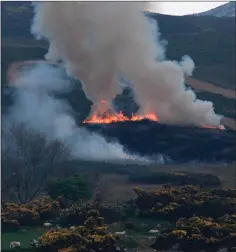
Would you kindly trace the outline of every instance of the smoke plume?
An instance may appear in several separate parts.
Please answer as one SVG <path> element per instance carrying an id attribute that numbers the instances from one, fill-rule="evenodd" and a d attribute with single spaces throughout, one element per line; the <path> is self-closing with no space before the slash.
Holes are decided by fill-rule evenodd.
<path id="1" fill-rule="evenodd" d="M 117 162 L 121 161 L 144 164 L 142 163 L 148 163 L 148 159 L 132 155 L 126 153 L 121 145 L 115 142 L 108 142 L 101 136 L 97 134 L 89 132 L 82 128 L 78 128 L 72 113 L 72 107 L 63 100 L 56 98 L 55 94 L 65 93 L 71 89 L 71 82 L 65 79 L 60 69 L 45 65 L 39 65 L 31 70 L 21 74 L 14 84 L 19 87 L 16 91 L 14 98 L 14 103 L 10 108 L 8 112 L 3 119 L 3 128 L 6 132 L 13 124 L 24 124 L 32 130 L 45 134 L 48 140 L 60 139 L 68 146 L 72 153 L 72 158 L 82 160 L 107 161 Z"/>
<path id="2" fill-rule="evenodd" d="M 67 73 L 81 80 L 83 84 L 83 89 L 86 95 L 93 103 L 92 113 L 103 113 L 108 110 L 113 110 L 112 101 L 122 90 L 117 78 L 121 74 L 131 80 L 136 101 L 140 107 L 139 114 L 156 113 L 161 121 L 169 123 L 203 125 L 201 124 L 216 126 L 220 124 L 221 116 L 215 115 L 212 102 L 197 100 L 193 91 L 186 89 L 184 81 L 185 75 L 191 75 L 194 68 L 194 63 L 189 57 L 184 56 L 180 63 L 164 59 L 164 49 L 160 40 L 156 41 L 153 38 L 153 30 L 148 20 L 143 13 L 147 3 L 133 2 L 41 2 L 35 5 L 35 14 L 31 31 L 39 38 L 46 38 L 51 44 L 46 58 L 55 61 L 61 60 L 65 65 Z M 101 100 L 107 101 L 102 105 Z"/>

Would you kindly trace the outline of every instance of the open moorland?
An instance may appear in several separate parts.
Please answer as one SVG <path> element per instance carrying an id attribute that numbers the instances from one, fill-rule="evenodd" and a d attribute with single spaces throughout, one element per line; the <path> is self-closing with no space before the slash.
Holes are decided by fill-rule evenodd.
<path id="1" fill-rule="evenodd" d="M 165 125 L 148 121 L 120 123 L 107 125 L 86 125 L 81 123 L 89 114 L 91 103 L 85 96 L 79 81 L 70 80 L 76 84 L 70 92 L 58 95 L 58 99 L 65 99 L 73 109 L 71 113 L 80 129 L 88 131 L 88 136 L 98 132 L 111 144 L 114 140 L 123 146 L 127 154 L 121 161 L 110 159 L 109 153 L 106 161 L 84 161 L 71 158 L 71 150 L 62 141 L 50 140 L 40 132 L 36 132 L 22 125 L 14 125 L 1 133 L 9 133 L 8 140 L 16 144 L 2 150 L 1 183 L 2 206 L 1 213 L 1 251 L 8 252 L 13 250 L 25 252 L 165 252 L 236 251 L 236 179 L 235 86 L 235 19 L 204 16 L 189 16 L 177 17 L 152 13 L 145 13 L 158 22 L 162 39 L 167 40 L 167 58 L 179 61 L 183 55 L 190 55 L 197 66 L 192 77 L 186 79 L 187 86 L 195 90 L 197 98 L 214 102 L 215 112 L 224 116 L 222 120 L 226 130 Z M 6 115 L 14 103 L 18 87 L 9 86 L 7 72 L 13 64 L 21 61 L 34 60 L 42 60 L 47 51 L 48 44 L 35 40 L 30 33 L 30 28 L 33 10 L 29 2 L 3 2 L 1 6 L 2 31 L 1 61 L 2 116 Z M 115 100 L 116 107 L 128 114 L 137 110 L 137 106 L 131 98 L 131 90 L 125 89 Z M 14 249 L 9 246 L 13 241 L 20 242 L 20 246 Z M 136 154 L 137 159 L 128 158 L 129 153 Z M 101 144 L 98 149 L 105 148 Z"/>

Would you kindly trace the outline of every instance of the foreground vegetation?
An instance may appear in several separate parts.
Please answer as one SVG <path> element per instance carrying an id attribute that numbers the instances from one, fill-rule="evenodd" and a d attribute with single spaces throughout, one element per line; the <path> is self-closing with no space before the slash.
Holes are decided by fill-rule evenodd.
<path id="1" fill-rule="evenodd" d="M 190 186 L 174 187 L 165 185 L 152 191 L 145 191 L 139 188 L 135 188 L 136 198 L 129 200 L 124 206 L 116 207 L 102 204 L 97 200 L 84 203 L 80 201 L 72 202 L 65 204 L 66 200 L 64 197 L 58 197 L 55 201 L 49 197 L 41 197 L 25 204 L 7 203 L 3 204 L 2 209 L 2 231 L 6 232 L 19 230 L 30 224 L 35 227 L 42 227 L 43 223 L 49 221 L 54 225 L 51 229 L 42 234 L 38 240 L 31 243 L 32 249 L 43 251 L 61 251 L 65 252 L 90 251 L 116 251 L 118 247 L 127 250 L 127 242 L 130 238 L 130 234 L 138 230 L 137 225 L 139 218 L 144 223 L 150 220 L 154 223 L 158 223 L 164 220 L 171 225 L 159 225 L 157 234 L 155 234 L 149 247 L 156 250 L 165 249 L 169 249 L 177 245 L 180 251 L 187 251 L 191 248 L 195 248 L 190 251 L 216 251 L 221 248 L 231 249 L 235 246 L 236 238 L 236 190 L 230 189 L 207 189 L 201 186 Z M 123 222 L 126 233 L 120 241 L 120 235 L 113 232 L 110 227 L 116 222 Z M 136 216 L 135 222 L 132 216 Z M 146 240 L 149 240 L 148 235 Z"/>
<path id="2" fill-rule="evenodd" d="M 188 186 L 176 188 L 165 186 L 164 187 L 152 192 L 147 192 L 140 189 L 135 189 L 137 196 L 137 198 L 132 202 L 133 206 L 139 210 L 139 215 L 149 216 L 153 218 L 166 219 L 176 223 L 173 228 L 165 230 L 161 235 L 157 237 L 152 247 L 156 249 L 169 249 L 178 243 L 180 251 L 189 251 L 190 247 L 192 251 L 216 251 L 221 248 L 226 248 L 230 249 L 234 247 L 236 243 L 236 213 L 236 190 L 219 189 L 207 190 L 203 188 L 194 186 Z"/>
<path id="3" fill-rule="evenodd" d="M 99 212 L 95 210 L 92 210 L 87 213 L 87 218 L 85 222 L 84 221 L 84 226 L 80 226 L 73 229 L 52 230 L 46 233 L 40 237 L 38 246 L 41 250 L 48 251 L 56 251 L 64 252 L 89 251 L 93 250 L 96 251 L 116 251 L 116 243 L 118 236 L 111 234 L 107 232 L 107 228 L 104 224 L 104 218 L 100 217 Z"/>

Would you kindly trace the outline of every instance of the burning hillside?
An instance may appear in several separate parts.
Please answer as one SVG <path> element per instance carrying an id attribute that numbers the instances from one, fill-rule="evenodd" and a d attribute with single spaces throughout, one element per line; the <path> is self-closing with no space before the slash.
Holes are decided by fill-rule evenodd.
<path id="1" fill-rule="evenodd" d="M 97 115 L 95 114 L 91 116 L 82 123 L 95 124 L 106 124 L 122 122 L 133 121 L 139 121 L 147 119 L 147 120 L 159 122 L 158 116 L 153 113 L 149 113 L 145 115 L 138 115 L 132 114 L 131 117 L 125 116 L 121 110 L 119 113 L 111 112 L 105 112 L 104 114 L 100 115 L 99 114 Z"/>
<path id="2" fill-rule="evenodd" d="M 40 2 L 35 5 L 35 14 L 32 31 L 38 38 L 46 38 L 50 44 L 48 54 L 44 57 L 52 62 L 62 61 L 69 75 L 81 80 L 86 97 L 93 103 L 90 115 L 84 123 L 108 123 L 148 119 L 164 123 L 182 125 L 191 125 L 213 127 L 220 127 L 221 116 L 215 114 L 212 102 L 198 100 L 192 90 L 188 90 L 185 85 L 185 76 L 191 76 L 194 69 L 194 63 L 190 57 L 185 55 L 180 62 L 165 60 L 163 42 L 159 38 L 157 23 L 153 23 L 143 14 L 147 3 L 141 2 L 85 2 Z M 115 113 L 112 102 L 122 91 L 121 76 L 130 81 L 134 99 L 139 108 L 138 112 L 129 118 L 122 113 Z"/>
<path id="3" fill-rule="evenodd" d="M 84 121 L 84 123 L 97 124 L 107 124 L 120 122 L 133 121 L 140 121 L 146 119 L 148 119 L 154 121 L 158 121 L 158 117 L 154 114 L 151 114 L 151 113 L 144 116 L 131 114 L 133 115 L 130 117 L 125 116 L 121 110 L 119 113 L 115 114 L 107 114 L 100 116 L 94 115 L 92 116 L 88 119 Z"/>
<path id="4" fill-rule="evenodd" d="M 112 110 L 108 111 L 110 112 L 99 113 L 95 113 L 90 116 L 85 120 L 82 122 L 85 124 L 112 124 L 116 123 L 133 122 L 137 122 L 145 120 L 162 123 L 159 119 L 157 115 L 153 112 L 148 113 L 143 115 L 137 114 L 133 114 L 129 117 L 127 116 L 121 111 L 118 113 Z M 201 128 L 216 129 L 224 130 L 226 128 L 222 125 L 216 126 L 203 125 L 199 125 Z M 101 103 L 106 105 L 106 101 L 102 100 Z"/>
<path id="5" fill-rule="evenodd" d="M 138 115 L 132 114 L 132 116 L 130 117 L 124 115 L 122 111 L 118 112 L 120 113 L 105 113 L 102 115 L 96 115 L 96 114 L 91 116 L 87 119 L 83 121 L 83 123 L 88 124 L 110 124 L 114 123 L 131 122 L 135 122 L 140 121 L 147 120 L 155 122 L 159 122 L 158 116 L 154 113 L 149 113 L 145 115 Z M 217 126 L 199 125 L 203 128 L 214 129 L 218 129 L 223 130 L 226 128 L 222 125 Z"/>
<path id="6" fill-rule="evenodd" d="M 21 64 L 14 65 L 8 76 L 14 83 L 23 87 L 17 90 L 14 103 L 10 109 L 5 121 L 5 128 L 9 128 L 12 123 L 23 123 L 34 130 L 44 133 L 48 139 L 64 141 L 69 147 L 73 158 L 87 160 L 135 160 L 140 163 L 143 158 L 158 155 L 169 158 L 176 162 L 183 162 L 192 160 L 205 161 L 219 160 L 224 161 L 230 161 L 235 160 L 235 134 L 217 129 L 205 129 L 201 127 L 220 127 L 221 116 L 215 114 L 212 102 L 198 100 L 192 90 L 188 90 L 185 85 L 185 77 L 191 75 L 195 65 L 189 56 L 184 56 L 180 62 L 165 60 L 164 50 L 162 41 L 153 40 L 152 28 L 149 21 L 144 15 L 145 3 L 129 2 L 85 2 L 36 2 L 35 7 L 35 14 L 32 29 L 37 38 L 46 38 L 50 44 L 49 50 L 46 59 L 54 64 L 60 63 L 66 70 L 68 75 L 80 80 L 85 95 L 92 103 L 90 114 L 81 127 L 77 127 L 76 119 L 70 106 L 65 100 L 59 98 L 58 95 L 67 93 L 71 87 L 71 83 L 61 70 L 47 65 L 40 65 L 17 76 L 12 77 Z M 121 78 L 128 80 L 126 84 L 133 92 L 133 98 L 138 107 L 137 113 L 127 117 L 123 110 L 117 113 L 113 101 L 123 91 Z M 155 39 L 160 35 L 156 29 Z"/>
<path id="7" fill-rule="evenodd" d="M 233 131 L 208 128 L 204 128 L 184 126 L 179 126 L 163 124 L 149 120 L 143 120 L 141 121 L 131 121 L 119 122 L 108 124 L 83 124 L 83 126 L 92 132 L 98 132 L 108 139 L 117 139 L 119 143 L 125 147 L 126 151 L 143 156 L 156 157 L 160 158 L 160 155 L 166 163 L 171 160 L 174 162 L 189 162 L 193 161 L 202 162 L 231 162 L 236 160 L 236 133 Z"/>

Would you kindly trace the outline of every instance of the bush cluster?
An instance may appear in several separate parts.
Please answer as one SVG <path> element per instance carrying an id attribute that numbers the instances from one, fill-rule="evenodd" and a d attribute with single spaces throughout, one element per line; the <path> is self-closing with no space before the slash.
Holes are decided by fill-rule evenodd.
<path id="1" fill-rule="evenodd" d="M 191 217 L 195 215 L 203 216 L 207 216 L 215 218 L 222 216 L 227 213 L 232 214 L 236 213 L 236 198 L 235 196 L 236 190 L 226 189 L 208 189 L 198 186 L 185 186 L 176 188 L 168 185 L 164 185 L 164 186 L 155 191 L 147 192 L 138 188 L 133 189 L 138 197 L 134 200 L 129 202 L 129 206 L 132 208 L 137 208 L 140 215 L 154 216 L 162 219 L 166 218 L 169 220 L 176 220 L 182 217 Z"/>
<path id="2" fill-rule="evenodd" d="M 54 218 L 60 214 L 60 205 L 58 199 L 54 200 L 52 199 L 48 196 L 44 196 L 27 203 L 26 205 L 28 208 L 38 212 L 40 220 L 43 221 L 45 221 Z"/>
<path id="3" fill-rule="evenodd" d="M 3 204 L 2 209 L 2 231 L 14 231 L 18 229 L 22 226 L 37 225 L 46 221 L 48 221 L 59 224 L 63 226 L 74 225 L 83 225 L 83 224 L 87 218 L 87 213 L 92 210 L 93 210 L 95 206 L 98 208 L 102 216 L 106 218 L 106 224 L 119 221 L 121 218 L 121 212 L 119 208 L 108 205 L 96 206 L 95 202 L 83 203 L 75 203 L 71 205 L 68 205 L 66 200 L 61 196 L 54 200 L 48 196 L 43 196 L 39 198 L 25 204 L 7 203 Z"/>
<path id="4" fill-rule="evenodd" d="M 167 185 L 157 190 L 151 192 L 147 192 L 138 188 L 135 188 L 135 192 L 137 196 L 135 200 L 128 202 L 132 209 L 138 210 L 139 215 L 144 216 L 156 217 L 162 219 L 173 220 L 176 224 L 172 227 L 164 229 L 161 235 L 157 237 L 152 247 L 157 250 L 160 249 L 169 249 L 179 243 L 179 249 L 185 252 L 190 251 L 216 251 L 221 248 L 226 248 L 231 249 L 235 246 L 236 242 L 236 190 L 230 189 L 208 189 L 198 186 L 187 186 L 175 188 Z"/>
<path id="5" fill-rule="evenodd" d="M 2 231 L 6 231 L 15 230 L 21 226 L 30 225 L 36 225 L 43 221 L 45 221 L 54 218 L 59 215 L 60 211 L 59 203 L 57 200 L 53 200 L 49 197 L 45 196 L 32 201 L 26 204 L 7 203 L 3 204 L 2 209 Z"/>
<path id="6" fill-rule="evenodd" d="M 32 208 L 27 207 L 26 205 L 13 203 L 6 203 L 2 208 L 2 217 L 1 222 L 2 220 L 2 228 L 3 232 L 6 227 L 7 230 L 12 229 L 14 229 L 18 226 L 23 225 L 33 225 L 37 224 L 40 218 L 39 213 Z"/>
<path id="7" fill-rule="evenodd" d="M 59 251 L 62 252 L 74 252 L 81 251 L 79 252 L 88 251 L 110 251 L 108 252 L 116 251 L 118 236 L 108 233 L 107 228 L 104 224 L 104 219 L 102 218 L 97 210 L 90 210 L 87 214 L 87 218 L 83 226 L 79 226 L 73 229 L 50 230 L 41 236 L 39 240 L 39 244 L 38 248 L 44 251 L 48 251 L 55 252 Z"/>
<path id="8" fill-rule="evenodd" d="M 201 217 L 196 216 L 188 219 L 187 218 L 179 219 L 176 224 L 175 228 L 166 232 L 160 236 L 156 238 L 156 239 L 152 247 L 157 249 L 167 249 L 176 244 L 179 244 L 179 250 L 188 252 L 190 247 L 192 251 L 217 251 L 221 248 L 228 248 L 230 249 L 234 247 L 236 243 L 236 230 L 235 215 L 227 215 L 215 220 L 213 218 Z"/>
<path id="9" fill-rule="evenodd" d="M 86 176 L 82 176 L 78 174 L 77 174 L 64 178 L 58 179 L 50 181 L 47 186 L 47 191 L 51 198 L 55 199 L 60 196 L 64 196 L 67 200 L 76 201 L 80 199 L 90 199 L 92 195 L 91 188 L 90 190 L 88 178 Z"/>
<path id="10" fill-rule="evenodd" d="M 79 204 L 74 204 L 68 208 L 61 210 L 60 215 L 60 224 L 63 225 L 73 224 L 74 225 L 82 225 L 86 219 L 88 211 L 93 210 L 94 208 L 94 204 L 92 201 L 91 203 Z M 119 209 L 115 207 L 108 205 L 101 205 L 103 206 L 99 206 L 99 211 L 104 218 L 105 216 L 106 222 L 108 224 L 119 221 L 121 217 L 121 213 Z"/>

